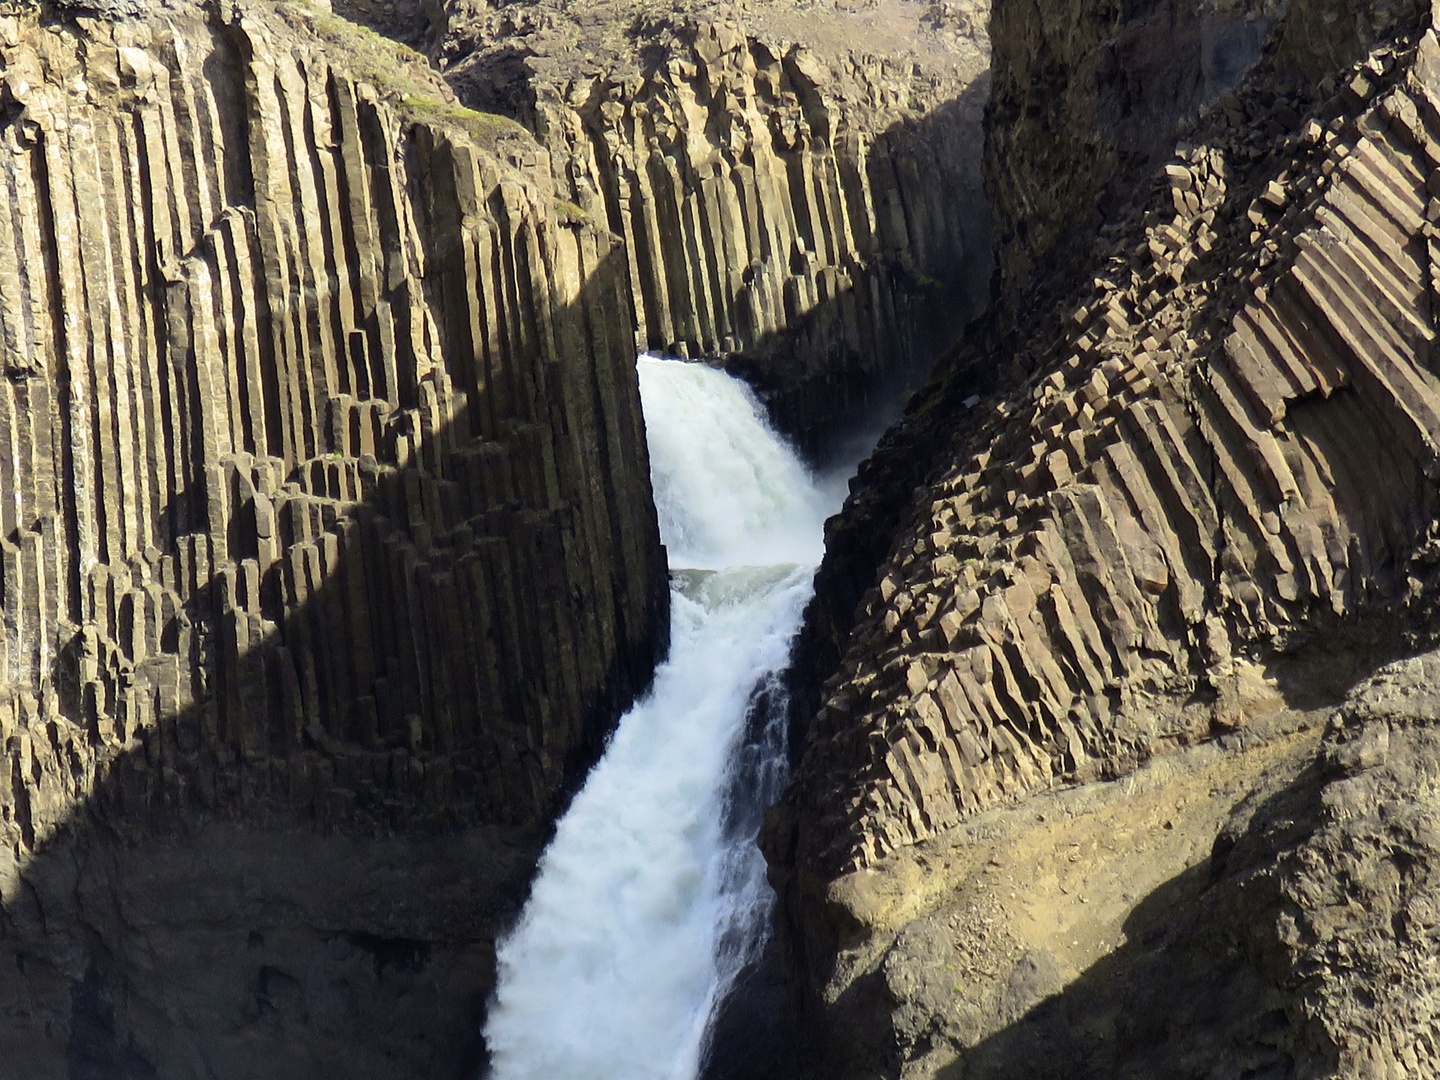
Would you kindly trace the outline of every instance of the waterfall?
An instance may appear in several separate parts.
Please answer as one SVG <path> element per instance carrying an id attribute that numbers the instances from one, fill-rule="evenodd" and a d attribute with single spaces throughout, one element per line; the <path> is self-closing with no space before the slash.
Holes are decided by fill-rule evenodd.
<path id="1" fill-rule="evenodd" d="M 518 924 L 498 948 L 499 984 L 485 1030 L 496 1080 L 692 1080 L 698 1069 L 711 1008 L 759 947 L 770 896 L 754 838 L 763 809 L 778 795 L 786 767 L 778 683 L 822 552 L 825 500 L 807 470 L 767 425 L 759 405 L 741 382 L 704 365 L 641 357 L 640 378 L 656 501 L 672 571 L 672 646 L 647 695 L 621 721 L 606 752 L 559 823 Z"/>

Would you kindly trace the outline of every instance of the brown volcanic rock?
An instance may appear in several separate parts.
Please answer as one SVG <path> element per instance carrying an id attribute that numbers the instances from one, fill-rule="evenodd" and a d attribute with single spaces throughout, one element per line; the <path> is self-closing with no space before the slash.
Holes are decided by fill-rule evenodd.
<path id="1" fill-rule="evenodd" d="M 849 3 L 664 4 L 528 0 L 516 3 L 451 3 L 431 36 L 432 54 L 464 102 L 513 115 L 533 130 L 548 149 L 558 191 L 566 199 L 625 238 L 639 349 L 720 360 L 760 388 L 781 426 L 817 450 L 873 395 L 918 378 L 986 298 L 989 273 L 988 225 L 979 177 L 980 120 L 988 85 L 984 5 L 885 0 Z M 411 7 L 357 3 L 341 4 L 344 13 L 403 36 L 426 17 Z"/>
<path id="2" fill-rule="evenodd" d="M 793 428 L 818 447 L 830 418 L 923 365 L 974 307 L 988 259 L 976 152 L 986 59 L 983 19 L 971 4 L 697 6 L 691 17 L 639 7 L 518 4 L 425 11 L 418 35 L 469 101 L 507 107 L 536 130 L 466 110 L 422 59 L 319 9 L 102 5 L 104 17 L 19 8 L 0 24 L 9 162 L 0 189 L 13 228 L 0 239 L 0 363 L 0 742 L 7 757 L 0 807 L 11 855 L 0 867 L 6 962 L 0 981 L 5 1056 L 36 1076 L 217 1075 L 428 1075 L 474 1069 L 497 928 L 511 915 L 552 814 L 662 650 L 667 599 L 632 366 L 636 345 L 723 359 L 758 378 Z"/>
<path id="3" fill-rule="evenodd" d="M 1430 343 L 1425 132 L 1418 104 L 1428 90 L 1402 87 L 1384 95 L 1373 109 L 1314 125 L 1295 158 L 1242 215 L 1226 180 L 1230 170 L 1223 149 L 1184 147 L 1166 171 L 1166 208 L 1147 215 L 1143 243 L 1114 259 L 1024 387 L 993 403 L 966 450 L 933 485 L 863 604 L 849 653 L 812 737 L 814 764 L 848 744 L 859 752 L 836 775 L 874 777 L 872 795 L 844 815 L 855 825 L 837 858 L 859 865 L 987 806 L 1048 786 L 1055 778 L 1110 772 L 1172 740 L 1187 741 L 1240 720 L 1250 698 L 1271 695 L 1249 676 L 1246 657 L 1286 651 L 1299 629 L 1346 623 L 1409 600 L 1427 614 L 1423 567 L 1435 414 L 1427 360 Z M 1222 241 L 1216 229 L 1242 233 L 1256 225 L 1250 266 L 1207 257 Z M 1382 423 L 1395 440 L 1358 451 L 1370 424 Z M 1185 702 L 1201 697 L 1157 725 L 1157 701 Z"/>
<path id="4" fill-rule="evenodd" d="M 839 1035 L 821 1075 L 1068 1080 L 1199 1080 L 1217 1075 L 1318 1077 L 1429 1076 L 1438 1068 L 1433 1041 L 1440 991 L 1433 969 L 1433 914 L 1437 893 L 1434 789 L 1436 656 L 1432 653 L 1382 669 L 1325 722 L 1323 715 L 1276 714 L 1247 731 L 1151 761 L 1122 782 L 1073 786 L 979 818 L 846 880 L 835 893 L 862 922 L 840 957 L 827 1009 Z"/>
<path id="5" fill-rule="evenodd" d="M 33 10 L 0 19 L 5 116 L 0 249 L 0 707 L 3 946 L 4 1061 L 26 1061 L 24 1076 L 232 1075 L 436 1075 L 474 1056 L 497 930 L 517 901 L 552 814 L 664 650 L 668 588 L 651 496 L 635 372 L 627 275 L 612 234 L 561 215 L 541 150 L 515 123 L 462 110 L 421 58 L 322 11 L 239 4 L 208 12 L 182 5 L 109 20 Z"/>
<path id="6" fill-rule="evenodd" d="M 584 739 L 583 721 L 644 681 L 664 612 L 665 590 L 625 323 L 624 280 L 614 276 L 609 235 L 554 220 L 548 193 L 472 144 L 459 108 L 452 124 L 419 122 L 344 67 L 344 53 L 295 25 L 245 11 L 214 27 L 197 19 L 50 27 L 12 20 L 6 70 L 13 107 L 7 282 L 3 460 L 12 496 L 3 507 L 7 637 L 2 722 L 7 734 L 55 726 L 57 743 L 28 751 L 11 821 L 21 844 L 35 846 L 121 757 L 139 749 L 165 758 L 175 789 L 115 786 L 115 799 L 227 808 L 270 799 L 322 816 L 348 816 L 360 785 L 377 796 L 360 813 L 394 825 L 414 814 L 513 821 L 540 819 Z M 431 767 L 446 788 L 464 768 L 462 791 L 421 796 Z M 588 624 L 562 629 L 579 597 Z M 572 731 L 548 732 L 549 716 L 571 717 Z"/>
<path id="7" fill-rule="evenodd" d="M 1440 159 L 1440 42 L 1398 40 L 1313 91 L 1294 91 L 1284 27 L 1258 76 L 1194 124 L 1135 214 L 1063 309 L 1004 336 L 999 315 L 971 346 L 1007 344 L 1017 388 L 962 404 L 981 362 L 965 352 L 887 439 L 831 537 L 846 535 L 850 515 L 881 529 L 874 505 L 901 505 L 918 479 L 907 519 L 860 607 L 791 789 L 767 825 L 766 846 L 783 899 L 786 941 L 814 1031 L 829 1039 L 826 1075 L 981 1076 L 1209 1076 L 1222 1065 L 1243 1076 L 1429 1075 L 1433 996 L 1419 943 L 1386 914 L 1427 911 L 1430 871 L 1419 821 L 1385 834 L 1399 877 L 1368 855 L 1371 827 L 1335 810 L 1336 784 L 1306 735 L 1361 674 L 1435 636 L 1433 543 L 1440 391 L 1434 372 L 1432 170 Z M 1406 766 L 1373 786 L 1405 816 L 1426 803 L 1427 735 L 1405 740 Z M 1356 989 L 1373 979 L 1406 987 L 1380 1001 Z M 1023 862 L 992 890 L 985 865 Z M 1246 830 L 1246 863 L 1222 851 Z M 1350 736 L 1335 730 L 1328 762 Z M 1131 803 L 1135 783 L 1156 795 Z M 832 633 L 846 629 L 831 600 Z"/>
<path id="8" fill-rule="evenodd" d="M 490 122 L 436 102 L 414 116 L 349 70 L 335 42 L 306 34 L 310 20 L 349 35 L 336 18 L 299 14 L 289 23 L 243 9 L 217 26 L 180 15 L 157 23 L 10 24 L 7 92 L 14 108 L 3 309 L 9 351 L 0 396 L 6 478 L 4 731 L 53 730 L 45 740 L 16 735 L 26 783 L 11 794 L 16 840 L 32 847 L 129 752 L 159 755 L 176 786 L 116 783 L 115 799 L 227 808 L 270 800 L 324 817 L 349 817 L 363 787 L 360 815 L 390 826 L 415 815 L 501 821 L 539 820 L 586 740 L 585 722 L 643 683 L 664 625 L 665 589 L 625 322 L 625 295 L 605 233 L 555 220 L 548 191 L 479 149 L 465 127 Z"/>

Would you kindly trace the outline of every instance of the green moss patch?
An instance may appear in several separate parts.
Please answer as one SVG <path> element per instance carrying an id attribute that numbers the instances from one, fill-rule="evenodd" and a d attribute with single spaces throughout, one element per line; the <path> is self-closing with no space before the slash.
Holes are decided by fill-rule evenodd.
<path id="1" fill-rule="evenodd" d="M 504 139 L 522 139 L 534 142 L 527 128 L 508 117 L 471 110 L 449 98 L 449 92 L 422 53 L 332 13 L 321 11 L 299 2 L 282 4 L 280 10 L 291 24 L 303 29 L 334 50 L 336 63 L 355 79 L 369 83 L 410 122 L 463 133 L 478 146 L 491 150 Z"/>

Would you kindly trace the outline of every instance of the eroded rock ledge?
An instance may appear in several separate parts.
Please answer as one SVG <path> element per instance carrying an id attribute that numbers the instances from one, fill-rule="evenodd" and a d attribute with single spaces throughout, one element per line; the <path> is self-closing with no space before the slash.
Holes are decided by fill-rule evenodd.
<path id="1" fill-rule="evenodd" d="M 1433 371 L 1433 171 L 1440 162 L 1440 44 L 1398 11 L 1392 40 L 1321 81 L 1294 57 L 1300 22 L 1280 22 L 1253 77 L 1191 123 L 1133 215 L 1115 218 L 1063 305 L 1020 321 L 1013 291 L 883 445 L 834 534 L 885 527 L 874 506 L 910 507 L 849 631 L 835 602 L 830 626 L 845 650 L 808 737 L 795 783 L 767 826 L 766 847 L 784 899 L 786 940 L 829 1076 L 1209 1076 L 1218 1065 L 1274 1076 L 1424 1075 L 1433 1072 L 1434 986 L 1423 973 L 1424 939 L 1361 910 L 1428 910 L 1433 862 L 1425 825 L 1427 736 L 1417 733 L 1380 799 L 1397 832 L 1342 799 L 1345 746 L 1380 739 L 1389 716 L 1327 712 L 1373 666 L 1434 641 L 1434 526 L 1440 386 Z M 1055 131 L 986 165 L 990 176 L 1017 175 L 1070 146 Z M 975 351 L 1000 345 L 1012 384 L 991 394 Z M 1367 1004 L 1351 991 L 1373 977 L 1407 989 Z M 864 536 L 839 552 L 863 574 Z M 1325 752 L 1315 758 L 1315 727 L 1330 722 Z M 1324 14 L 1295 4 L 1287 21 Z M 1063 291 L 1063 270 L 1051 268 L 1050 292 Z M 1161 795 L 1131 803 L 1135 784 Z"/>

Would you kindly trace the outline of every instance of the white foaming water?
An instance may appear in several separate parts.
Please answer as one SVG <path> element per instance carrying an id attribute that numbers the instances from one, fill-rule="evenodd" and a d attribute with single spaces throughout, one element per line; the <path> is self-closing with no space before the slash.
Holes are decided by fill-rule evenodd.
<path id="1" fill-rule="evenodd" d="M 814 564 L 823 553 L 824 506 L 814 480 L 789 448 L 768 428 L 759 405 L 745 384 L 718 370 L 698 364 L 642 357 L 639 366 L 655 499 L 671 567 L 723 567 L 737 565 Z"/>
<path id="2" fill-rule="evenodd" d="M 784 737 L 777 678 L 785 665 L 823 544 L 824 503 L 811 476 L 765 423 L 756 400 L 739 381 L 703 365 L 641 357 L 640 376 L 656 499 L 673 573 L 671 650 L 649 693 L 622 720 L 606 753 L 558 826 L 519 924 L 499 948 L 499 986 L 485 1030 L 494 1080 L 692 1080 L 700 1065 L 710 1011 L 762 943 L 770 897 L 754 836 L 762 809 L 777 797 L 784 778 Z"/>

